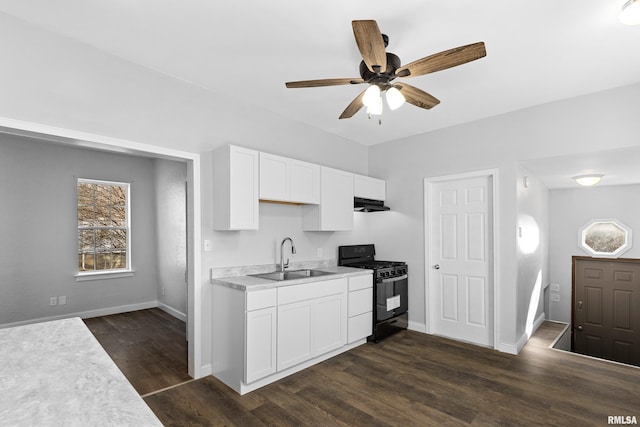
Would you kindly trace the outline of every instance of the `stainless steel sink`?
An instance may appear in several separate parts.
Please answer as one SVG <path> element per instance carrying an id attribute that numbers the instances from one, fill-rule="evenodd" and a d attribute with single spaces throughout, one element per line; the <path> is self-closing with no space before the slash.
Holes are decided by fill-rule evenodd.
<path id="1" fill-rule="evenodd" d="M 312 277 L 328 275 L 335 274 L 333 273 L 323 271 L 310 269 L 304 270 L 296 270 L 280 272 L 276 272 L 259 274 L 254 274 L 250 276 L 266 279 L 268 280 L 281 281 L 299 279 L 307 277 Z"/>

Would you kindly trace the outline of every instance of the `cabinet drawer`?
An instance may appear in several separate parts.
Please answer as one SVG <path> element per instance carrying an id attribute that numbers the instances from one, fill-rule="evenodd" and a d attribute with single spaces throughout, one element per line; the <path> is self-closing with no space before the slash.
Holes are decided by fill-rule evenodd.
<path id="1" fill-rule="evenodd" d="M 276 306 L 277 302 L 277 291 L 274 287 L 273 289 L 262 290 L 258 291 L 251 291 L 246 293 L 246 311 L 250 311 L 264 308 Z"/>
<path id="2" fill-rule="evenodd" d="M 348 297 L 348 316 L 351 317 L 365 313 L 373 311 L 373 291 L 372 287 L 367 289 L 362 289 L 357 291 L 349 292 Z"/>
<path id="3" fill-rule="evenodd" d="M 372 331 L 372 312 L 368 312 L 348 319 L 348 343 L 350 344 L 356 341 L 367 337 L 371 335 Z"/>
<path id="4" fill-rule="evenodd" d="M 336 279 L 281 287 L 277 289 L 278 293 L 278 304 L 281 305 L 332 295 L 339 293 L 346 292 L 347 288 L 347 278 L 342 278 L 340 279 Z"/>
<path id="5" fill-rule="evenodd" d="M 352 277 L 349 277 L 349 291 L 355 291 L 360 289 L 369 288 L 373 288 L 373 281 L 372 274 L 365 275 Z"/>

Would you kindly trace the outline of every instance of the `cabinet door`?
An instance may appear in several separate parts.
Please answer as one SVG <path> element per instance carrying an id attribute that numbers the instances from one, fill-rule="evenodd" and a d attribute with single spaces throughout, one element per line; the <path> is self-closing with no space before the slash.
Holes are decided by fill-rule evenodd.
<path id="1" fill-rule="evenodd" d="M 322 230 L 351 230 L 353 226 L 353 174 L 339 170 L 323 167 L 321 170 L 321 216 L 320 221 Z"/>
<path id="2" fill-rule="evenodd" d="M 298 203 L 319 204 L 320 200 L 320 166 L 318 165 L 291 159 L 289 160 L 289 176 L 288 180 L 289 188 L 289 201 Z"/>
<path id="3" fill-rule="evenodd" d="M 380 200 L 385 200 L 386 194 L 386 181 L 362 175 L 354 175 L 354 196 L 367 199 Z"/>
<path id="4" fill-rule="evenodd" d="M 230 229 L 235 230 L 258 229 L 258 152 L 238 147 L 231 147 L 230 156 L 230 188 L 229 192 L 230 202 Z"/>
<path id="5" fill-rule="evenodd" d="M 313 357 L 312 332 L 312 300 L 298 302 L 284 305 L 278 307 L 277 338 L 277 370 L 280 371 L 305 361 Z"/>
<path id="6" fill-rule="evenodd" d="M 247 384 L 267 376 L 276 372 L 276 331 L 277 323 L 275 306 L 263 309 L 252 311 L 246 313 L 245 355 L 245 375 L 244 382 Z"/>
<path id="7" fill-rule="evenodd" d="M 366 338 L 372 334 L 372 311 L 366 313 L 355 316 L 348 319 L 348 343 L 350 344 L 356 341 Z"/>
<path id="8" fill-rule="evenodd" d="M 228 145 L 216 150 L 213 155 L 213 205 L 214 213 L 213 224 L 215 230 L 253 230 L 258 229 L 258 198 L 259 194 L 258 187 L 258 152 L 240 147 Z"/>
<path id="9" fill-rule="evenodd" d="M 342 293 L 321 298 L 314 300 L 313 313 L 313 328 L 314 356 L 318 356 L 345 345 L 347 337 L 347 327 L 346 294 Z"/>
<path id="10" fill-rule="evenodd" d="M 288 186 L 288 159 L 283 157 L 260 152 L 260 180 L 259 184 L 260 190 L 260 199 L 278 201 L 289 201 Z"/>

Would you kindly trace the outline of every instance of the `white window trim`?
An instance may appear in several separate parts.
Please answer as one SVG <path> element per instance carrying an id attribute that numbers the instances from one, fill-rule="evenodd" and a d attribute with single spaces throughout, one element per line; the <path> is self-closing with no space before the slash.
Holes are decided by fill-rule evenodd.
<path id="1" fill-rule="evenodd" d="M 74 275 L 77 282 L 110 279 L 115 279 L 120 278 L 131 277 L 135 275 L 135 270 L 122 269 L 120 270 L 114 270 L 91 272 L 87 272 L 77 273 Z"/>
<path id="2" fill-rule="evenodd" d="M 86 281 L 121 278 L 134 276 L 135 272 L 132 266 L 132 258 L 131 249 L 132 245 L 131 236 L 132 225 L 131 216 L 131 183 L 127 182 L 100 180 L 77 177 L 76 182 L 76 209 L 78 204 L 77 195 L 77 189 L 78 183 L 83 182 L 92 184 L 115 185 L 121 185 L 126 187 L 127 195 L 126 193 L 127 202 L 126 206 L 127 226 L 127 265 L 130 268 L 124 269 L 105 270 L 83 271 L 79 271 L 77 265 L 77 258 L 74 276 L 78 282 L 82 281 Z M 76 231 L 78 230 L 77 221 L 76 219 Z"/>

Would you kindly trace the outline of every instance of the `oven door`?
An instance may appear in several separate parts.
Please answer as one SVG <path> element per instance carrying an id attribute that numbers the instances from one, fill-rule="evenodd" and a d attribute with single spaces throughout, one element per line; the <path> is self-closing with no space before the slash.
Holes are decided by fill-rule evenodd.
<path id="1" fill-rule="evenodd" d="M 401 275 L 403 276 L 376 280 L 376 322 L 383 321 L 408 312 L 408 275 Z"/>

